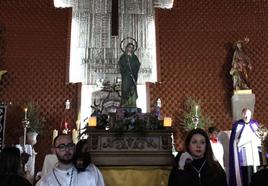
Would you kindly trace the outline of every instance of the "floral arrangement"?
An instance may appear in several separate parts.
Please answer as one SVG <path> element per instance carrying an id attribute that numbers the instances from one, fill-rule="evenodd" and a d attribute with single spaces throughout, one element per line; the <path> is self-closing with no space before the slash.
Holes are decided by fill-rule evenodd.
<path id="1" fill-rule="evenodd" d="M 208 127 L 213 125 L 213 120 L 207 115 L 203 114 L 201 107 L 202 104 L 200 100 L 190 97 L 186 99 L 185 103 L 184 101 L 184 106 L 183 108 L 184 110 L 182 118 L 180 121 L 180 126 L 186 131 L 188 131 L 198 127 L 198 128 L 207 129 Z"/>
<path id="2" fill-rule="evenodd" d="M 25 105 L 25 119 L 26 119 L 28 123 L 27 128 L 27 132 L 31 132 L 42 133 L 44 127 L 45 119 L 44 117 L 40 116 L 40 111 L 38 105 L 33 102 L 30 102 Z"/>
<path id="3" fill-rule="evenodd" d="M 97 118 L 97 124 L 96 129 L 104 129 L 121 134 L 127 132 L 131 132 L 144 133 L 147 131 L 163 129 L 163 121 L 158 119 L 158 117 L 156 113 L 155 112 L 147 113 L 133 112 L 129 112 L 123 108 L 118 108 L 116 112 L 113 116 L 107 116 L 107 114 L 100 114 L 96 116 Z M 91 130 L 90 127 L 86 126 L 80 136 L 82 136 L 86 134 Z M 112 120 L 111 117 L 115 117 Z M 105 118 L 107 119 L 102 119 Z"/>

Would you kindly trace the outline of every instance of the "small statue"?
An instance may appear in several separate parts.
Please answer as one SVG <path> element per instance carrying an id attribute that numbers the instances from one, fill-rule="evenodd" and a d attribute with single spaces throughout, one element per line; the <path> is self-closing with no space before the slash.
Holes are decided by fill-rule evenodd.
<path id="1" fill-rule="evenodd" d="M 239 40 L 240 41 L 235 42 L 234 46 L 235 50 L 233 56 L 232 67 L 230 71 L 230 75 L 232 75 L 233 79 L 233 86 L 234 90 L 245 90 L 250 89 L 249 75 L 248 74 L 251 69 L 252 71 L 252 67 L 250 61 L 250 60 L 246 54 L 244 52 L 243 48 L 243 44 L 247 44 L 249 42 L 249 38 L 245 38 L 243 41 Z"/>

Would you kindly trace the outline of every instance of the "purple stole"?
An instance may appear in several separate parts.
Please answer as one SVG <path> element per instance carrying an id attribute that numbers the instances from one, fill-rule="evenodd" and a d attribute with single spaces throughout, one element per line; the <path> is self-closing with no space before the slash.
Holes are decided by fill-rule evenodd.
<path id="1" fill-rule="evenodd" d="M 239 160 L 239 158 L 236 144 L 234 144 L 236 133 L 237 128 L 239 125 L 243 125 L 240 133 L 239 135 L 239 139 L 244 129 L 245 125 L 245 123 L 243 119 L 236 121 L 233 125 L 230 138 L 229 147 L 229 186 L 240 186 L 238 185 L 237 185 L 237 181 L 236 172 L 239 171 L 240 177 L 241 179 Z M 249 125 L 252 131 L 255 132 L 253 125 L 257 125 L 258 127 L 258 123 L 255 120 L 251 119 L 249 123 Z M 238 158 L 235 158 L 236 157 Z"/>

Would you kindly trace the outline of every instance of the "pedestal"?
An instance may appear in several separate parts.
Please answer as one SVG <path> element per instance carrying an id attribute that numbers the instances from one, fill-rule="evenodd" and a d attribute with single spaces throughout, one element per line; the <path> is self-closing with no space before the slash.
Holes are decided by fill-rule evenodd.
<path id="1" fill-rule="evenodd" d="M 244 108 L 248 108 L 250 109 L 252 113 L 252 117 L 253 117 L 255 104 L 255 94 L 253 94 L 251 90 L 238 90 L 240 91 L 235 91 L 233 96 L 232 97 L 232 109 L 233 119 L 234 121 L 238 120 L 242 118 L 242 109 Z"/>

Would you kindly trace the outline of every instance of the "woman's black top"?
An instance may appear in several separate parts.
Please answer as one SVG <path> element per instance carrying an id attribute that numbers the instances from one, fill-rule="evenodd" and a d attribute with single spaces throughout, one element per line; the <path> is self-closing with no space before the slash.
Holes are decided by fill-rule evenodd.
<path id="1" fill-rule="evenodd" d="M 174 166 L 170 174 L 169 179 L 168 186 L 228 186 L 227 182 L 226 175 L 225 171 L 221 168 L 220 163 L 216 162 L 220 166 L 217 166 L 219 170 L 213 170 L 213 168 L 209 166 L 206 160 L 204 159 L 198 159 L 194 160 L 190 163 L 186 164 L 184 170 L 179 170 L 177 166 Z"/>

